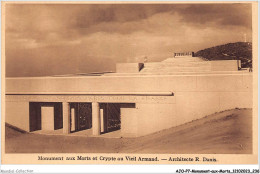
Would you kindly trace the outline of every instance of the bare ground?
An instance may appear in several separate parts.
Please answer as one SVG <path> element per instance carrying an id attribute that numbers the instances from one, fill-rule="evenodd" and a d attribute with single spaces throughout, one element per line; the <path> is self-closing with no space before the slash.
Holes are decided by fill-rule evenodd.
<path id="1" fill-rule="evenodd" d="M 158 153 L 199 154 L 210 154 L 214 153 L 219 154 L 248 154 L 252 153 L 252 109 L 234 109 L 232 110 L 226 111 L 208 116 L 198 120 L 193 121 L 183 125 L 165 130 L 149 135 L 137 138 L 106 138 L 84 137 L 53 135 L 44 135 L 18 132 L 6 126 L 6 153 Z"/>

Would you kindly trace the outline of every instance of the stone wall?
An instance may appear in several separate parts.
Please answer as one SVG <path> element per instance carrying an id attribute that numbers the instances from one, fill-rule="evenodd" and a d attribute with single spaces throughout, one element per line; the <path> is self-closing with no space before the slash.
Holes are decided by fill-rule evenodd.
<path id="1" fill-rule="evenodd" d="M 252 100 L 253 96 L 252 85 L 252 73 L 232 73 L 230 74 L 210 74 L 194 75 L 190 74 L 184 75 L 162 75 L 140 76 L 124 76 L 74 77 L 16 78 L 8 78 L 6 81 L 6 91 L 8 95 L 6 95 L 6 122 L 25 130 L 29 130 L 29 101 L 82 102 L 87 102 L 136 103 L 136 108 L 121 108 L 122 136 L 141 136 L 182 124 L 205 116 L 217 112 L 238 107 L 241 108 L 252 108 L 253 103 Z M 103 93 L 110 92 L 135 92 L 139 95 L 74 95 L 71 93 L 85 92 L 89 93 L 98 91 Z M 164 93 L 173 92 L 175 95 L 163 95 Z M 143 93 L 150 92 L 150 94 L 144 95 L 140 95 Z M 44 95 L 34 95 L 39 93 Z M 59 92 L 59 96 L 54 94 Z M 155 95 L 157 91 L 158 95 Z"/>
<path id="2" fill-rule="evenodd" d="M 91 76 L 79 77 L 50 77 L 28 78 L 6 78 L 6 94 L 46 94 L 53 93 L 51 94 L 60 93 L 58 94 L 67 93 L 75 93 L 107 92 L 163 92 L 192 91 L 245 91 L 252 90 L 252 73 L 245 72 L 245 73 L 208 74 L 204 74 L 196 75 L 198 74 L 175 75 L 158 75 L 136 76 L 114 76 L 101 76 L 95 77 Z"/>
<path id="3" fill-rule="evenodd" d="M 29 102 L 25 101 L 21 101 L 17 100 L 15 101 L 9 102 L 11 101 L 6 101 L 5 110 L 5 122 L 10 124 L 16 127 L 26 131 L 29 131 Z"/>

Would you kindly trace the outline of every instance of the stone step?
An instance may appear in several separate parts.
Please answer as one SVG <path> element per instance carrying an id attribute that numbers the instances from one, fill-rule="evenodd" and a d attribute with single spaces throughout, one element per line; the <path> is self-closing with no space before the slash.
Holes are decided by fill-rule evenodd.
<path id="1" fill-rule="evenodd" d="M 192 65 L 186 64 L 188 65 L 179 64 L 175 65 L 177 64 L 173 65 L 165 65 L 161 64 L 163 65 L 144 65 L 144 68 L 150 68 L 165 67 L 206 67 L 210 66 L 209 67 L 212 65 L 208 64 L 204 64 L 196 65 Z"/>
<path id="2" fill-rule="evenodd" d="M 183 71 L 187 72 L 191 72 L 204 71 L 211 71 L 211 67 L 209 66 L 205 67 L 165 67 L 149 68 L 145 68 L 141 70 L 141 73 L 148 72 L 185 72 Z"/>
<path id="3" fill-rule="evenodd" d="M 180 58 L 170 58 L 166 59 L 163 61 L 161 62 L 201 62 L 206 61 L 204 59 L 197 57 L 182 57 Z"/>
<path id="4" fill-rule="evenodd" d="M 166 68 L 178 68 L 176 69 L 180 68 L 178 69 L 187 68 L 192 68 L 190 69 L 195 68 L 205 68 L 209 67 L 209 68 L 212 66 L 208 65 L 202 65 L 204 66 L 200 65 L 202 66 L 154 66 L 146 67 L 145 65 L 143 69 L 151 69 Z"/>
<path id="5" fill-rule="evenodd" d="M 185 72 L 156 72 L 157 73 L 149 72 L 145 72 L 139 73 L 141 72 L 135 73 L 131 73 L 131 76 L 135 76 L 144 75 L 144 76 L 151 75 L 203 75 L 208 74 L 206 75 L 217 74 L 251 74 L 247 71 L 199 71 L 191 72 L 187 72 L 183 71 Z M 129 76 L 129 73 L 107 73 L 109 74 L 105 74 L 102 76 Z"/>
<path id="6" fill-rule="evenodd" d="M 158 69 L 162 68 L 163 69 L 168 68 L 179 69 L 183 69 L 188 68 L 186 69 L 191 69 L 196 68 L 194 69 L 207 68 L 207 67 L 210 68 L 212 67 L 209 65 L 205 66 L 161 66 L 147 67 L 142 68 L 145 69 Z"/>
<path id="7" fill-rule="evenodd" d="M 175 62 L 158 62 L 154 63 L 156 62 L 152 63 L 144 63 L 144 65 L 152 65 L 150 66 L 157 65 L 206 65 L 211 63 L 208 61 L 201 61 L 201 62 L 199 61 L 195 62 L 197 61 L 193 62 L 187 62 L 177 61 Z"/>
<path id="8" fill-rule="evenodd" d="M 146 64 L 145 63 L 144 68 L 163 68 L 172 67 L 183 68 L 187 67 L 188 68 L 198 67 L 203 68 L 212 66 L 209 64 L 158 64 L 150 65 L 152 64 L 148 65 L 150 64 Z"/>

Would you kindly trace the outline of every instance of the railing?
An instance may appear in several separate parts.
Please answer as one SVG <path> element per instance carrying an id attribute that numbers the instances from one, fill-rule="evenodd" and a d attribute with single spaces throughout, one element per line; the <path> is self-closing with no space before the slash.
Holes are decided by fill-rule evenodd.
<path id="1" fill-rule="evenodd" d="M 190 57 L 194 57 L 194 52 L 185 52 L 181 53 L 174 53 L 174 57 L 184 57 L 189 56 Z"/>

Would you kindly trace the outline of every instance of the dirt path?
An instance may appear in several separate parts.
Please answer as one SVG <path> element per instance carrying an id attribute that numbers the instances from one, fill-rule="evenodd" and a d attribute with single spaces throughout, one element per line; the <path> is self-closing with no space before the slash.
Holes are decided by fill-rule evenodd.
<path id="1" fill-rule="evenodd" d="M 9 153 L 65 153 L 114 153 L 174 153 L 182 154 L 189 153 L 212 153 L 223 154 L 227 153 L 232 154 L 237 154 L 252 153 L 252 109 L 236 109 L 211 115 L 202 119 L 191 122 L 183 125 L 146 136 L 137 138 L 105 138 L 83 137 L 48 135 L 26 134 L 17 132 L 9 128 L 6 129 L 6 152 Z"/>

